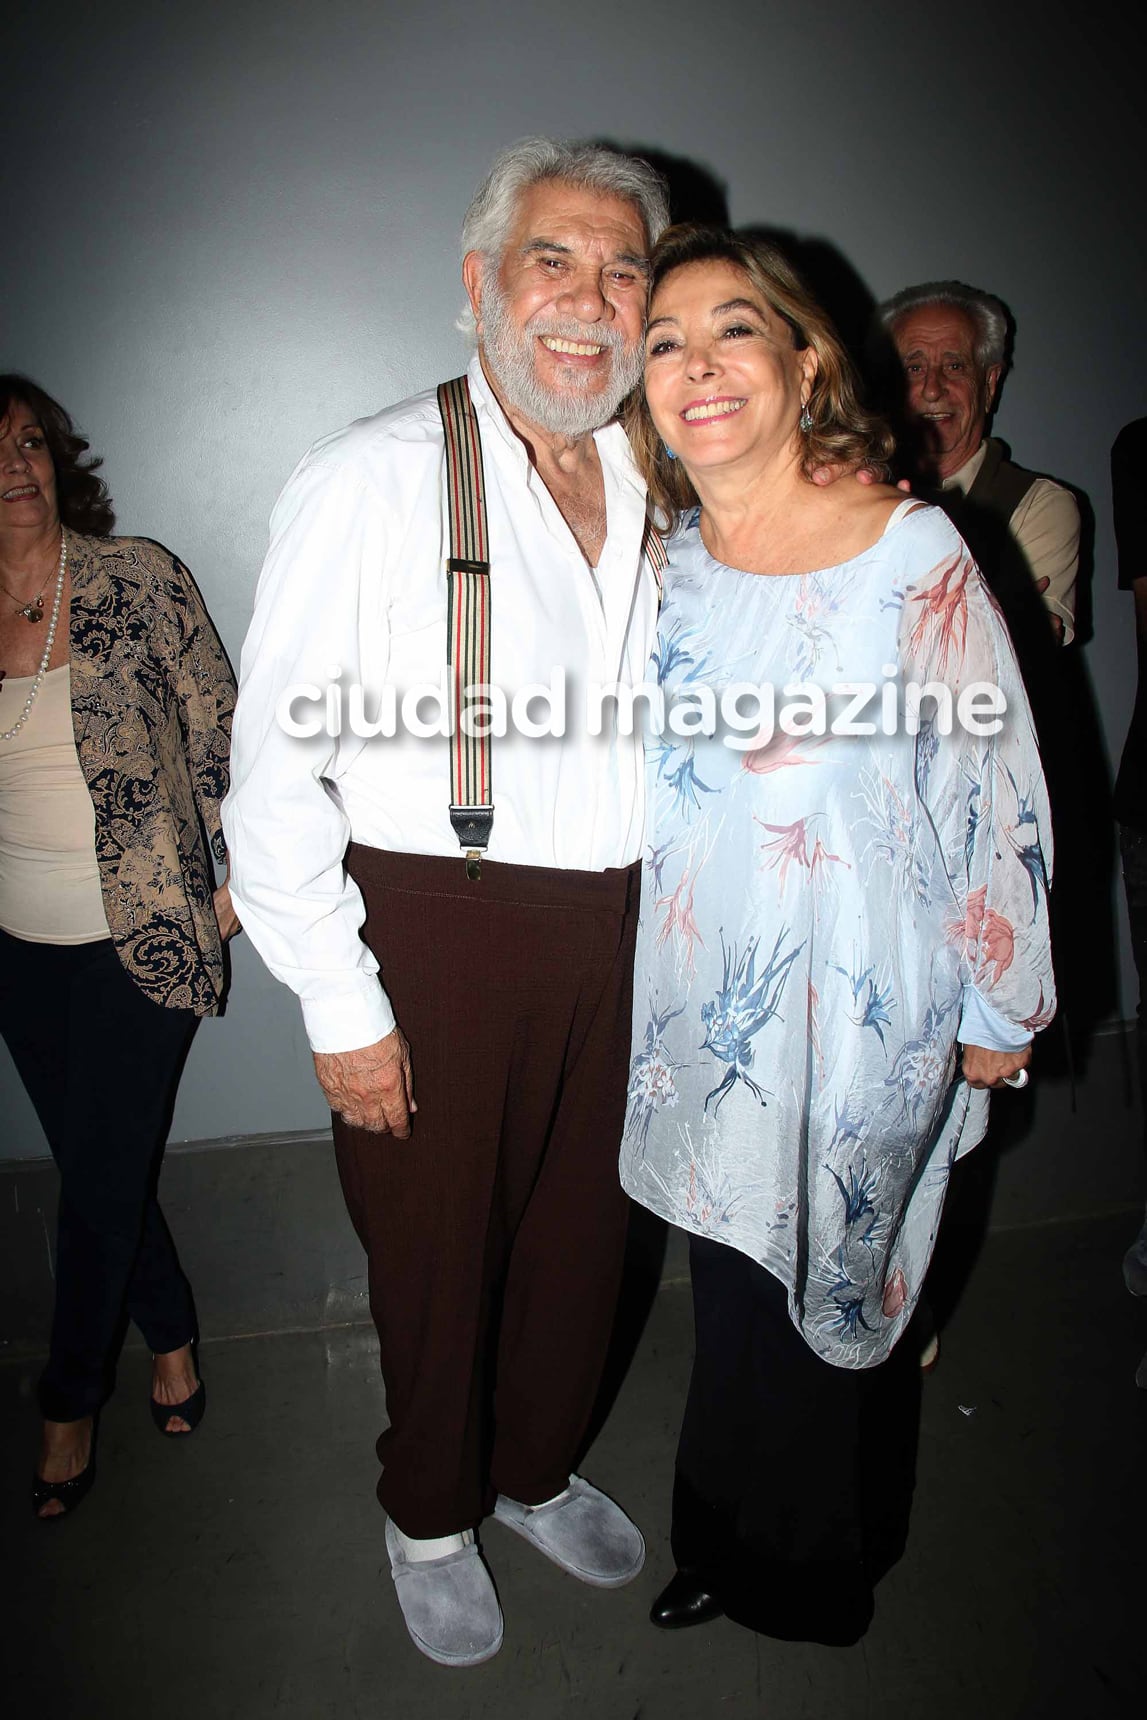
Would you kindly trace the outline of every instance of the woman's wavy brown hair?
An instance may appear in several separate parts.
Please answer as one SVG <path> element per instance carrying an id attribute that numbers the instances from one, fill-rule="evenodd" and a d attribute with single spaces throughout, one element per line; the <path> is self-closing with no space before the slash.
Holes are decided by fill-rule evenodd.
<path id="1" fill-rule="evenodd" d="M 6 422 L 17 405 L 22 404 L 30 409 L 43 432 L 54 466 L 57 488 L 57 505 L 62 524 L 77 532 L 94 536 L 109 536 L 114 528 L 115 516 L 106 485 L 94 474 L 102 462 L 98 459 L 83 459 L 90 445 L 77 431 L 74 422 L 62 406 L 29 378 L 17 373 L 0 373 L 0 423 Z"/>
<path id="2" fill-rule="evenodd" d="M 813 349 L 818 365 L 807 407 L 812 427 L 798 432 L 802 441 L 801 470 L 807 479 L 823 465 L 866 466 L 885 479 L 895 439 L 884 421 L 861 405 L 856 373 L 830 318 L 813 298 L 782 253 L 764 242 L 744 238 L 727 229 L 684 223 L 668 229 L 653 250 L 650 265 L 650 299 L 669 274 L 692 263 L 727 262 L 740 271 L 756 294 L 790 329 L 795 350 Z M 681 513 L 699 502 L 680 460 L 672 460 L 654 426 L 642 391 L 638 390 L 626 402 L 622 418 L 659 519 L 671 527 Z"/>

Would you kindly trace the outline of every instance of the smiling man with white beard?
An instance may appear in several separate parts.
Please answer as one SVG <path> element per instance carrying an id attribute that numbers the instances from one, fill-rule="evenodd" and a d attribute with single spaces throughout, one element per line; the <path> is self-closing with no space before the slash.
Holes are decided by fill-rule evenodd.
<path id="1" fill-rule="evenodd" d="M 463 274 L 479 348 L 464 377 L 321 440 L 300 463 L 277 504 L 243 664 L 225 819 L 237 913 L 271 971 L 298 993 L 319 1079 L 332 1109 L 340 1181 L 366 1255 L 390 1423 L 378 1441 L 388 1553 L 406 1624 L 419 1649 L 442 1664 L 473 1665 L 498 1651 L 503 1619 L 474 1531 L 491 1512 L 581 1581 L 610 1588 L 632 1580 L 644 1561 L 643 1537 L 616 1504 L 572 1472 L 599 1385 L 619 1284 L 628 1210 L 616 1172 L 624 1105 L 643 805 L 641 735 L 568 733 L 559 745 L 511 734 L 488 748 L 473 739 L 367 741 L 351 732 L 292 739 L 274 719 L 284 687 L 345 679 L 369 687 L 435 682 L 448 662 L 465 708 L 465 684 L 547 682 L 556 664 L 580 682 L 641 682 L 655 626 L 658 592 L 644 490 L 615 411 L 641 376 L 647 252 L 667 220 L 664 186 L 646 163 L 597 148 L 531 139 L 502 153 L 474 200 L 463 227 Z"/>
<path id="2" fill-rule="evenodd" d="M 593 328 L 594 341 L 586 342 L 586 328 L 577 318 L 557 316 L 542 310 L 520 325 L 496 272 L 481 270 L 474 284 L 482 299 L 482 357 L 504 407 L 532 426 L 577 445 L 599 428 L 603 402 L 603 388 L 593 367 L 604 350 L 613 362 L 607 399 L 620 401 L 642 380 L 642 349 L 627 342 L 624 331 L 612 325 Z M 538 374 L 536 348 L 537 342 L 566 361 L 560 389 L 544 384 Z M 575 369 L 571 359 L 589 361 L 582 370 Z"/>

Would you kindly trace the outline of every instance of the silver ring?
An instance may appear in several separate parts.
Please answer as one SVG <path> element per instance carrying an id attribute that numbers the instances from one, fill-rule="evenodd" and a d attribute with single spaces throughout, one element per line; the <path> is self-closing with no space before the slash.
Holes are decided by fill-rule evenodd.
<path id="1" fill-rule="evenodd" d="M 1003 1084 L 1015 1090 L 1024 1089 L 1029 1083 L 1029 1076 L 1026 1068 L 1021 1068 L 1013 1074 L 1001 1078 Z"/>

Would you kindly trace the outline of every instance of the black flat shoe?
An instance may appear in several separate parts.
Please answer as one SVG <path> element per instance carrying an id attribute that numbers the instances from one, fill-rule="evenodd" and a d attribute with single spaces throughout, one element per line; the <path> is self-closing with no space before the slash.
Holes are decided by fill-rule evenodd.
<path id="1" fill-rule="evenodd" d="M 688 1570 L 678 1570 L 654 1602 L 650 1612 L 650 1621 L 661 1629 L 680 1629 L 709 1622 L 725 1615 L 721 1603 L 702 1586 L 696 1573 Z"/>
<path id="2" fill-rule="evenodd" d="M 153 1421 L 161 1434 L 172 1439 L 186 1438 L 197 1428 L 203 1417 L 206 1406 L 206 1395 L 204 1382 L 201 1376 L 196 1389 L 187 1400 L 174 1404 L 162 1404 L 149 1396 L 149 1406 Z M 187 1432 L 176 1430 L 169 1431 L 166 1424 L 173 1415 L 180 1418 L 187 1423 Z M 198 1374 L 198 1344 L 193 1340 L 191 1348 L 193 1364 Z"/>

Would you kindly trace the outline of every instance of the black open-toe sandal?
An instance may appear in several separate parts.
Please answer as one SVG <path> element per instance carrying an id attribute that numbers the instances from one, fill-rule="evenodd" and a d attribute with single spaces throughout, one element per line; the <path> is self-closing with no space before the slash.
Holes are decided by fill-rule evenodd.
<path id="1" fill-rule="evenodd" d="M 96 1475 L 96 1427 L 94 1421 L 88 1464 L 77 1476 L 64 1481 L 50 1482 L 34 1472 L 31 1494 L 33 1512 L 38 1520 L 50 1523 L 71 1515 L 75 1512 L 93 1486 Z M 42 1507 L 53 1500 L 63 1505 L 64 1510 L 41 1518 Z"/>
<path id="2" fill-rule="evenodd" d="M 78 1476 L 61 1482 L 49 1482 L 34 1473 L 32 1488 L 32 1505 L 34 1514 L 39 1521 L 51 1523 L 73 1514 L 91 1489 L 95 1479 L 95 1465 L 92 1459 Z M 41 1515 L 42 1509 L 46 1504 L 56 1500 L 64 1506 L 64 1511 Z"/>
<path id="3" fill-rule="evenodd" d="M 183 1439 L 196 1429 L 203 1417 L 206 1406 L 206 1396 L 204 1380 L 200 1377 L 196 1390 L 188 1399 L 176 1404 L 161 1404 L 149 1395 L 149 1406 L 152 1418 L 160 1433 L 171 1439 Z M 167 1429 L 167 1422 L 173 1415 L 187 1422 L 187 1432 Z M 192 1343 L 192 1357 L 197 1373 L 199 1369 L 197 1343 Z"/>

